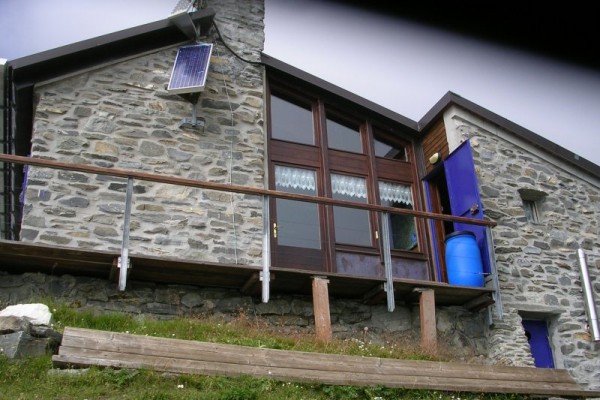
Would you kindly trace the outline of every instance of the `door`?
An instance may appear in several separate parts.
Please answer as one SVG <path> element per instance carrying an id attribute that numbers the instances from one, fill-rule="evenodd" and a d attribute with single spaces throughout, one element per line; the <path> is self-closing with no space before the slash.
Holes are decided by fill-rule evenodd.
<path id="1" fill-rule="evenodd" d="M 536 367 L 541 368 L 554 368 L 553 353 L 550 345 L 548 329 L 546 321 L 542 320 L 523 320 L 522 323 L 524 329 L 529 343 Z"/>
<path id="2" fill-rule="evenodd" d="M 483 210 L 480 199 L 477 179 L 470 142 L 468 140 L 463 143 L 444 160 L 444 167 L 448 192 L 448 197 L 452 215 L 483 220 Z M 454 231 L 470 231 L 475 234 L 482 259 L 484 273 L 490 273 L 489 256 L 486 235 L 486 228 L 483 226 L 454 222 Z"/>
<path id="3" fill-rule="evenodd" d="M 319 204 L 295 200 L 277 198 L 272 204 L 271 214 L 272 232 L 272 265 L 277 266 L 322 271 L 324 266 L 321 214 L 321 208 Z M 277 191 L 313 196 L 317 196 L 317 175 L 315 170 L 281 165 L 274 165 L 275 177 L 275 187 Z"/>

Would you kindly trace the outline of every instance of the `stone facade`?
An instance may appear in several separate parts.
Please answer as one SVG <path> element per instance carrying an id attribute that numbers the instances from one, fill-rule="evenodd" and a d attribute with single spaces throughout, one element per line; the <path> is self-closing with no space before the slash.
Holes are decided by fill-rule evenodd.
<path id="1" fill-rule="evenodd" d="M 201 41 L 215 43 L 206 85 L 196 108 L 198 118 L 205 120 L 204 128 L 182 125 L 182 120 L 192 118 L 192 104 L 166 91 L 178 45 L 36 87 L 36 101 L 31 156 L 73 163 L 255 187 L 264 187 L 263 67 L 240 60 L 224 47 L 214 29 Z M 134 184 L 130 236 L 130 252 L 218 262 L 260 265 L 262 254 L 262 201 L 255 197 L 136 180 Z M 21 238 L 25 241 L 95 249 L 120 249 L 127 179 L 59 170 L 30 168 L 27 177 Z M 229 1 L 210 2 L 216 12 L 215 21 L 231 48 L 246 59 L 257 61 L 264 42 L 264 6 L 262 1 Z"/>
<path id="2" fill-rule="evenodd" d="M 600 308 L 600 181 L 568 166 L 540 150 L 518 141 L 508 132 L 461 109 L 453 107 L 444 116 L 450 144 L 470 138 L 485 215 L 499 224 L 493 230 L 496 261 L 504 318 L 494 320 L 489 330 L 489 356 L 494 362 L 512 365 L 532 366 L 533 362 L 522 325 L 523 318 L 547 320 L 556 368 L 568 368 L 578 381 L 594 389 L 600 388 L 600 343 L 593 341 L 587 329 L 585 309 L 577 252 L 579 247 L 585 251 L 597 309 Z M 537 208 L 538 222 L 531 222 L 526 218 L 522 201 L 533 194 Z"/>

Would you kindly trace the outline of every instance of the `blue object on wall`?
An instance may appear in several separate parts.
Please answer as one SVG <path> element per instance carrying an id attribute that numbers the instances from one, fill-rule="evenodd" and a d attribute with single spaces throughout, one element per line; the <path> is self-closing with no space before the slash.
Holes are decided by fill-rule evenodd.
<path id="1" fill-rule="evenodd" d="M 546 321 L 540 320 L 523 320 L 522 324 L 526 333 L 534 360 L 535 366 L 539 368 L 554 368 L 553 354 L 551 349 Z"/>
<path id="2" fill-rule="evenodd" d="M 474 233 L 469 231 L 458 231 L 447 236 L 446 241 L 446 265 L 447 269 L 448 283 L 455 285 L 479 287 L 484 287 L 484 282 L 483 267 L 479 250 Z"/>
<path id="3" fill-rule="evenodd" d="M 479 190 L 472 152 L 469 140 L 466 140 L 444 160 L 444 166 L 452 215 L 466 217 L 474 219 L 483 219 L 483 210 L 479 194 Z M 484 274 L 490 273 L 489 256 L 486 237 L 486 228 L 483 226 L 454 222 L 454 231 L 471 231 L 475 235 L 476 241 L 480 251 Z"/>

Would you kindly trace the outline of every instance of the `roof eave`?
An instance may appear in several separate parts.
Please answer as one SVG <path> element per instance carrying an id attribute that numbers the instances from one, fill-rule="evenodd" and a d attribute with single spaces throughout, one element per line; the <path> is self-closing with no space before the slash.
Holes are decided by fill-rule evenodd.
<path id="1" fill-rule="evenodd" d="M 168 19 L 157 21 L 67 45 L 9 61 L 7 66 L 12 70 L 11 77 L 13 82 L 34 83 L 79 70 L 144 52 L 189 40 L 185 34 Z M 215 13 L 213 9 L 207 8 L 190 14 L 193 21 L 200 26 L 200 35 L 206 35 L 212 24 Z"/>
<path id="2" fill-rule="evenodd" d="M 600 166 L 523 127 L 468 100 L 450 91 L 448 91 L 425 115 L 418 123 L 418 128 L 419 132 L 426 132 L 433 122 L 439 118 L 447 108 L 453 105 L 459 106 L 474 114 L 499 126 L 532 145 L 600 179 Z"/>
<path id="3" fill-rule="evenodd" d="M 344 101 L 355 104 L 371 113 L 373 113 L 388 120 L 401 125 L 411 133 L 416 135 L 418 126 L 417 122 L 375 103 L 357 95 L 349 91 L 283 62 L 264 53 L 261 53 L 261 60 L 267 67 L 309 84 L 326 92 Z"/>

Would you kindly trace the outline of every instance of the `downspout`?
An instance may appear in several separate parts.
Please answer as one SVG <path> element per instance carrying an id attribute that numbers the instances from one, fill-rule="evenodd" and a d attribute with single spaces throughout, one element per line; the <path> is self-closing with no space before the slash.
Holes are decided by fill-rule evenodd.
<path id="1" fill-rule="evenodd" d="M 593 340 L 594 342 L 600 341 L 600 331 L 597 313 L 594 298 L 593 291 L 589 276 L 584 250 L 580 248 L 578 250 L 578 256 L 582 285 L 582 291 L 584 296 L 588 326 Z"/>
<path id="2" fill-rule="evenodd" d="M 8 118 L 9 116 L 8 109 L 7 60 L 0 58 L 0 141 L 1 147 L 0 151 L 3 153 L 8 153 L 7 145 L 8 141 Z M 7 169 L 5 163 L 0 163 L 0 239 L 8 239 L 7 204 L 8 183 L 7 176 Z"/>

